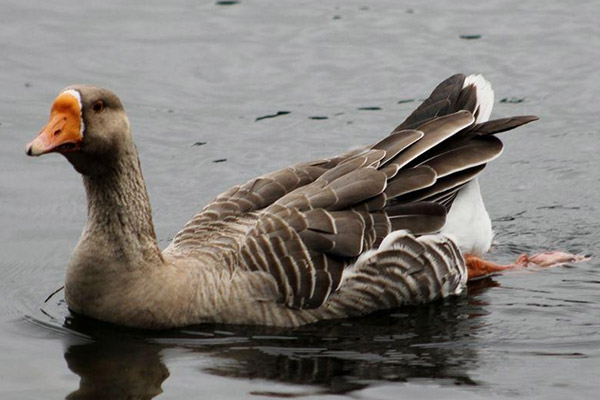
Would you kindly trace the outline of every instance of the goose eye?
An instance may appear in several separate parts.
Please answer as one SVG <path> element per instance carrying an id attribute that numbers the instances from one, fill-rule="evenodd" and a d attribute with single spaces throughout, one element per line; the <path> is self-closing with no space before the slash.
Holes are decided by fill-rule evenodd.
<path id="1" fill-rule="evenodd" d="M 92 109 L 96 112 L 101 112 L 104 108 L 104 104 L 102 100 L 98 100 L 92 105 Z"/>

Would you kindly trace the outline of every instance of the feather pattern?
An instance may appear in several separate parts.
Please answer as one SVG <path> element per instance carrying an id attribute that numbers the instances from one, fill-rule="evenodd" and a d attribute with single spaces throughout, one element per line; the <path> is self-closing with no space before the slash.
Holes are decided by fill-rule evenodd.
<path id="1" fill-rule="evenodd" d="M 425 302 L 461 292 L 467 279 L 464 261 L 456 243 L 448 237 L 435 234 L 444 228 L 447 212 L 460 189 L 478 175 L 502 150 L 502 142 L 493 135 L 533 121 L 535 117 L 516 117 L 484 122 L 480 113 L 488 113 L 478 100 L 481 82 L 458 73 L 441 83 L 423 103 L 388 136 L 371 146 L 351 151 L 336 157 L 302 163 L 262 176 L 224 192 L 193 218 L 174 238 L 165 254 L 201 257 L 229 274 L 244 276 L 243 292 L 236 295 L 250 297 L 249 301 L 226 306 L 226 322 L 294 326 L 322 319 L 362 315 L 375 310 Z"/>

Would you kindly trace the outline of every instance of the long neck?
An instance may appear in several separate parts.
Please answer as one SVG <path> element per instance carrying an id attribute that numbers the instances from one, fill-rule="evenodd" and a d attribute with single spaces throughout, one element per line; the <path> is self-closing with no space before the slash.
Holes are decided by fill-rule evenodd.
<path id="1" fill-rule="evenodd" d="M 119 263 L 125 263 L 127 268 L 133 268 L 161 263 L 162 259 L 161 253 L 158 247 L 151 214 L 151 208 L 142 174 L 136 149 L 132 144 L 130 149 L 123 151 L 102 174 L 93 176 L 84 176 L 83 180 L 87 195 L 88 207 L 88 218 L 82 240 L 87 239 L 107 248 L 97 248 L 108 255 L 118 259 Z"/>

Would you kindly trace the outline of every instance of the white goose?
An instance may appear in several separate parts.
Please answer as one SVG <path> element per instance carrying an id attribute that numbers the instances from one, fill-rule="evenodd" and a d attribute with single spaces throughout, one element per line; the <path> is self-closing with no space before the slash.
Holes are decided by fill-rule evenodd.
<path id="1" fill-rule="evenodd" d="M 488 251 L 492 238 L 491 222 L 483 204 L 476 177 L 487 164 L 502 152 L 502 143 L 494 134 L 534 121 L 537 117 L 527 116 L 488 121 L 493 104 L 493 90 L 481 76 L 456 74 L 443 82 L 392 134 L 373 145 L 331 158 L 298 164 L 255 179 L 224 192 L 197 214 L 162 252 L 157 245 L 148 198 L 127 116 L 118 97 L 104 88 L 78 84 L 64 89 L 53 103 L 49 122 L 27 147 L 27 155 L 37 156 L 53 152 L 62 153 L 82 176 L 88 200 L 88 220 L 68 267 L 64 294 L 71 310 L 97 319 L 138 328 L 163 329 L 207 322 L 296 326 L 325 319 L 353 317 L 406 304 L 422 303 L 461 292 L 468 278 L 507 268 L 476 259 Z"/>

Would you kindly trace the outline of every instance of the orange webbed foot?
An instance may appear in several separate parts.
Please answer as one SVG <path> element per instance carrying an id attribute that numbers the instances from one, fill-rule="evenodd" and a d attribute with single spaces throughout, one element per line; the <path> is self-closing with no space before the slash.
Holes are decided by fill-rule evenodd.
<path id="1" fill-rule="evenodd" d="M 533 265 L 546 268 L 558 266 L 563 265 L 569 263 L 577 263 L 587 261 L 592 257 L 585 255 L 574 254 L 557 251 L 549 251 L 547 252 L 539 253 L 527 258 L 526 262 L 526 266 Z"/>
<path id="2" fill-rule="evenodd" d="M 511 265 L 500 265 L 480 258 L 475 256 L 467 255 L 465 259 L 468 275 L 468 280 L 478 279 L 482 278 L 504 271 L 508 269 L 517 268 L 516 263 Z"/>
<path id="3" fill-rule="evenodd" d="M 468 280 L 470 280 L 482 278 L 511 269 L 519 269 L 533 266 L 537 267 L 546 268 L 554 267 L 570 263 L 576 263 L 589 260 L 591 256 L 573 254 L 557 251 L 548 251 L 530 256 L 526 254 L 521 254 L 514 264 L 501 265 L 473 256 L 467 255 L 465 258 L 468 274 Z"/>

